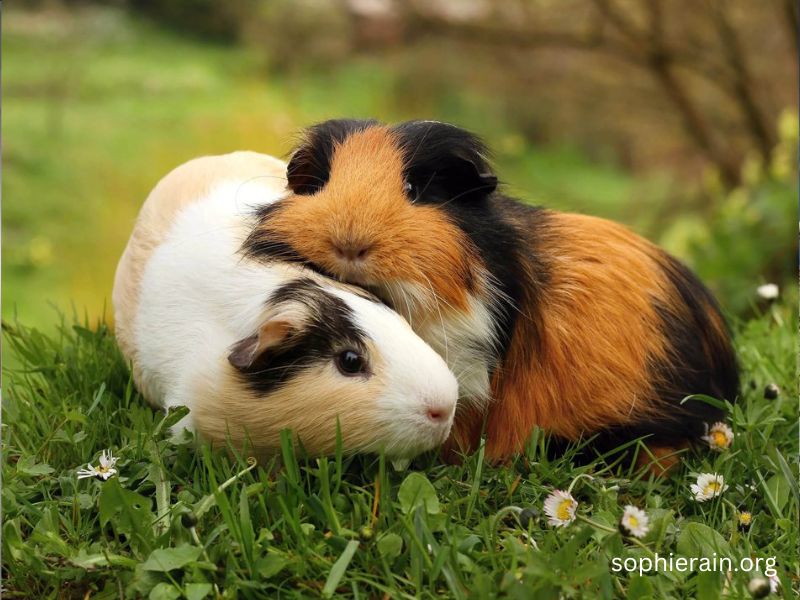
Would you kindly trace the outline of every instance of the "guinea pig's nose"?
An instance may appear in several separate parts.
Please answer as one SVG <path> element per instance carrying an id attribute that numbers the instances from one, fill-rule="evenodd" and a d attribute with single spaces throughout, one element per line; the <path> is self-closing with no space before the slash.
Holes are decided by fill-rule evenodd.
<path id="1" fill-rule="evenodd" d="M 454 405 L 449 403 L 448 404 L 432 402 L 427 402 L 425 409 L 427 418 L 438 423 L 445 423 L 451 418 L 454 410 Z"/>
<path id="2" fill-rule="evenodd" d="M 356 242 L 333 242 L 333 247 L 335 255 L 340 259 L 352 262 L 362 261 L 366 258 L 372 248 L 369 244 Z"/>

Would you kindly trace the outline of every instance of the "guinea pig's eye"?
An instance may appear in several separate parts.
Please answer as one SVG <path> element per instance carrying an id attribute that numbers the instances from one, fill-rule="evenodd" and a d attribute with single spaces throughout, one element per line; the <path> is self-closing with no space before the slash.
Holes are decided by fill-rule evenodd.
<path id="1" fill-rule="evenodd" d="M 410 181 L 404 181 L 403 189 L 406 194 L 412 201 L 416 199 L 417 195 L 417 191 L 416 187 Z"/>
<path id="2" fill-rule="evenodd" d="M 351 376 L 365 373 L 367 369 L 366 361 L 363 356 L 352 350 L 345 350 L 337 355 L 335 362 L 338 370 L 345 376 Z"/>

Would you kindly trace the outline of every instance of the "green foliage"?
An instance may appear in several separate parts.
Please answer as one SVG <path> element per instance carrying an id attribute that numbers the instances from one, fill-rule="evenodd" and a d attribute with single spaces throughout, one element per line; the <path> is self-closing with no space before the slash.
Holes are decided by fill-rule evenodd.
<path id="1" fill-rule="evenodd" d="M 253 0 L 227 0 L 223 2 L 212 0 L 172 0 L 165 2 L 158 0 L 127 0 L 128 7 L 140 12 L 155 20 L 183 33 L 187 33 L 203 39 L 210 39 L 229 42 L 237 39 L 241 32 L 241 25 L 247 13 L 254 5 Z"/>
<path id="2" fill-rule="evenodd" d="M 709 208 L 700 214 L 688 214 L 677 218 L 663 235 L 662 243 L 688 260 L 702 278 L 710 283 L 731 313 L 741 314 L 751 308 L 755 300 L 754 287 L 770 282 L 794 289 L 796 269 L 797 174 L 798 118 L 796 113 L 786 111 L 777 126 L 782 138 L 774 151 L 772 164 L 765 166 L 755 159 L 748 161 L 744 168 L 744 184 L 726 193 L 713 179 L 708 184 Z"/>
<path id="3" fill-rule="evenodd" d="M 744 367 L 744 398 L 727 409 L 736 440 L 728 452 L 691 454 L 671 479 L 653 480 L 639 472 L 598 462 L 580 467 L 571 463 L 572 449 L 558 459 L 548 458 L 539 433 L 524 456 L 503 467 L 485 464 L 480 451 L 457 466 L 443 465 L 433 454 L 418 458 L 409 472 L 394 472 L 382 457 L 336 455 L 326 458 L 304 458 L 286 434 L 281 458 L 256 465 L 239 457 L 232 448 L 230 457 L 169 429 L 186 411 L 154 412 L 138 396 L 107 327 L 63 326 L 52 337 L 20 325 L 5 325 L 6 351 L 14 354 L 17 367 L 6 370 L 3 406 L 3 516 L 4 598 L 64 596 L 171 598 L 351 597 L 556 598 L 612 597 L 715 598 L 725 581 L 720 573 L 618 573 L 611 569 L 611 560 L 648 556 L 648 552 L 679 556 L 777 557 L 777 568 L 787 598 L 798 568 L 796 402 L 793 396 L 796 310 L 786 301 L 737 326 L 738 351 Z M 563 529 L 553 529 L 539 514 L 550 491 L 570 487 L 579 504 L 579 521 Z M 652 525 L 641 547 L 616 531 L 625 504 L 644 507 Z M 689 486 L 700 472 L 720 472 L 730 486 L 720 499 L 702 503 L 692 501 Z M 76 471 L 109 447 L 118 458 L 118 475 L 106 481 L 76 478 Z M 732 597 L 745 597 L 749 573 L 735 572 L 728 587 Z M 735 514 L 740 507 L 752 511 L 755 520 L 747 532 L 738 531 Z M 764 399 L 763 388 L 773 381 L 783 390 L 776 400 Z M 527 512 L 525 530 L 515 515 L 528 506 L 540 510 Z"/>

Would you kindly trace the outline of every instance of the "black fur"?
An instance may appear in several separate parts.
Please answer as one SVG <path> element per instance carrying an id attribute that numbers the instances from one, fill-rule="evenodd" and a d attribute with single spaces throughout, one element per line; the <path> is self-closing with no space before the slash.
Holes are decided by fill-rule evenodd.
<path id="1" fill-rule="evenodd" d="M 265 351 L 248 366 L 238 369 L 246 385 L 254 392 L 261 395 L 274 391 L 306 369 L 335 359 L 336 355 L 345 350 L 353 350 L 366 357 L 366 335 L 354 322 L 352 310 L 343 300 L 325 290 L 310 278 L 299 278 L 274 291 L 266 303 L 271 306 L 286 302 L 300 302 L 308 308 L 310 318 L 304 329 L 292 335 L 278 348 Z"/>
<path id="2" fill-rule="evenodd" d="M 307 266 L 312 265 L 305 259 L 289 244 L 266 231 L 260 225 L 253 228 L 243 243 L 241 249 L 242 253 L 246 258 L 279 260 Z M 269 222 L 270 217 L 280 206 L 279 201 L 258 208 L 254 214 L 256 223 L 261 224 Z"/>
<path id="3" fill-rule="evenodd" d="M 669 344 L 670 352 L 668 359 L 654 365 L 652 377 L 656 384 L 656 395 L 663 401 L 675 405 L 675 415 L 681 421 L 682 433 L 696 437 L 703 434 L 704 423 L 710 424 L 723 418 L 722 411 L 700 400 L 690 400 L 679 406 L 681 399 L 693 394 L 703 394 L 733 402 L 739 394 L 739 368 L 730 340 L 730 333 L 726 328 L 723 335 L 714 327 L 711 317 L 715 315 L 724 323 L 720 310 L 712 294 L 693 274 L 687 267 L 666 253 L 661 253 L 660 266 L 690 315 L 690 320 L 676 314 L 656 298 L 652 301 L 661 319 L 662 330 Z"/>
<path id="4" fill-rule="evenodd" d="M 497 188 L 497 179 L 487 163 L 488 149 L 479 138 L 464 130 L 448 124 L 432 121 L 409 121 L 392 127 L 392 131 L 398 136 L 400 147 L 405 159 L 405 179 L 411 186 L 411 198 L 432 199 L 463 204 L 469 200 L 485 198 Z"/>

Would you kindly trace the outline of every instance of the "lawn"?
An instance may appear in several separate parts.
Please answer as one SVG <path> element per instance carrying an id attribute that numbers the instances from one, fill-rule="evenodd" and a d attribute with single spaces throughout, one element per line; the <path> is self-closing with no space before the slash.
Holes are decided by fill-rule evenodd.
<path id="1" fill-rule="evenodd" d="M 457 92 L 431 103 L 405 103 L 391 74 L 391 58 L 355 57 L 337 70 L 277 75 L 254 50 L 204 43 L 166 31 L 114 8 L 6 14 L 3 25 L 3 259 L 2 592 L 8 598 L 269 598 L 276 597 L 431 598 L 686 598 L 751 597 L 746 586 L 762 572 L 667 572 L 635 574 L 611 571 L 615 560 L 660 556 L 697 557 L 774 558 L 782 597 L 794 597 L 800 589 L 796 367 L 797 293 L 785 288 L 776 304 L 756 303 L 755 286 L 773 280 L 784 288 L 795 274 L 796 116 L 788 115 L 781 172 L 764 167 L 740 189 L 719 193 L 718 205 L 671 204 L 683 189 L 665 174 L 633 175 L 608 164 L 593 163 L 571 146 L 534 147 L 510 130 L 492 99 Z M 548 458 L 546 434 L 534 432 L 527 454 L 501 467 L 485 463 L 480 452 L 451 467 L 426 454 L 401 471 L 378 456 L 306 458 L 287 433 L 282 454 L 261 465 L 217 451 L 169 429 L 182 415 L 155 412 L 143 402 L 116 347 L 108 305 L 114 268 L 145 195 L 169 169 L 194 156 L 246 148 L 285 156 L 297 130 L 308 123 L 340 115 L 377 116 L 388 121 L 434 115 L 477 130 L 495 149 L 499 176 L 523 199 L 617 219 L 667 246 L 699 270 L 729 312 L 747 316 L 733 321 L 743 373 L 743 395 L 727 416 L 736 437 L 728 451 L 690 453 L 670 478 L 657 479 L 602 460 L 576 467 L 571 450 L 557 459 Z M 578 502 L 576 522 L 553 528 L 543 513 L 544 500 L 556 489 L 569 490 Z M 618 524 L 627 504 L 646 510 L 650 531 L 641 541 L 619 533 Z M 693 499 L 690 487 L 701 473 L 720 473 L 728 486 L 721 496 L 702 503 Z M 110 479 L 78 478 L 78 470 L 97 464 L 103 450 L 119 459 Z M 755 516 L 749 529 L 737 527 L 743 509 Z M 764 397 L 769 383 L 781 389 L 776 399 Z"/>
<path id="2" fill-rule="evenodd" d="M 793 298 L 738 326 L 737 347 L 744 367 L 742 399 L 728 411 L 735 438 L 728 451 L 692 453 L 669 479 L 657 479 L 601 461 L 577 468 L 569 453 L 553 461 L 546 458 L 546 436 L 534 432 L 528 452 L 504 467 L 490 466 L 478 452 L 459 466 L 442 465 L 433 454 L 416 459 L 408 470 L 398 472 L 380 456 L 304 458 L 287 435 L 281 456 L 265 464 L 251 464 L 170 432 L 169 426 L 181 416 L 151 411 L 137 394 L 107 326 L 63 325 L 55 337 L 19 325 L 6 325 L 6 348 L 20 356 L 20 368 L 6 372 L 3 435 L 3 544 L 4 596 L 10 598 L 187 598 L 348 597 L 683 598 L 716 599 L 724 586 L 732 598 L 750 597 L 745 586 L 759 573 L 614 573 L 612 560 L 653 555 L 681 557 L 730 556 L 736 566 L 743 557 L 774 559 L 784 598 L 794 597 L 798 586 L 797 402 L 794 393 L 796 310 Z M 555 489 L 570 489 L 578 502 L 577 521 L 563 528 L 550 527 L 542 513 L 544 498 Z M 646 509 L 651 529 L 641 543 L 616 531 L 625 504 Z M 689 490 L 699 473 L 720 473 L 729 487 L 721 496 L 699 504 Z M 117 474 L 108 479 L 77 479 L 77 470 L 97 461 L 104 449 L 118 457 Z M 750 529 L 740 532 L 736 518 L 742 509 L 754 516 Z M 776 399 L 765 398 L 764 388 L 773 382 L 782 390 Z"/>

